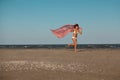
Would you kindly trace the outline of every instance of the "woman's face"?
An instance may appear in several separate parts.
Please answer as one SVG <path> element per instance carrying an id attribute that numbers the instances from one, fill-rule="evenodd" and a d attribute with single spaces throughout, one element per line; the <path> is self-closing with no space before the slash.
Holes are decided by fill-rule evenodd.
<path id="1" fill-rule="evenodd" d="M 79 29 L 78 25 L 77 27 L 76 25 L 76 29 Z"/>

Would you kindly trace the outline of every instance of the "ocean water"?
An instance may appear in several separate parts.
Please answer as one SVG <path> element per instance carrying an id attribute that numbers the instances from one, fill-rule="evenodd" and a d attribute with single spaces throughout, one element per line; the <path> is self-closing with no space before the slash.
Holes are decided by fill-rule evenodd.
<path id="1" fill-rule="evenodd" d="M 11 48 L 9 49 L 15 49 L 13 48 L 18 49 L 44 49 L 42 48 L 47 49 L 54 49 L 52 48 L 57 49 L 66 49 L 64 48 L 69 49 L 74 48 L 72 47 L 68 47 L 67 44 L 39 44 L 37 45 L 0 45 L 0 49 L 4 49 L 3 48 L 7 49 Z M 120 49 L 120 44 L 78 44 L 77 47 L 79 49 L 83 49 L 87 48 L 92 49 L 96 49 L 97 47 L 97 49 L 101 48 L 105 49 L 106 48 L 119 49 Z"/>

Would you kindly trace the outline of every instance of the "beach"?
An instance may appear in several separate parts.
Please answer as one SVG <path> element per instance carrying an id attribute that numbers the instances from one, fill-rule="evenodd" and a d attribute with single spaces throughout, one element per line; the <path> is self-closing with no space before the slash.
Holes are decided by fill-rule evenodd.
<path id="1" fill-rule="evenodd" d="M 120 80 L 120 49 L 78 49 L 78 53 L 74 53 L 74 49 L 41 49 L 37 48 L 39 49 L 0 49 L 0 80 Z"/>

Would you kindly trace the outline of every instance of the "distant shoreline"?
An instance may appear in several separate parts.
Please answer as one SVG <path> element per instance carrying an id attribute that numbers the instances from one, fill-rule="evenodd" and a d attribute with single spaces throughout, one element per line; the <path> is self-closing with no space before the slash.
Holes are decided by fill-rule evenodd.
<path id="1" fill-rule="evenodd" d="M 63 48 L 67 49 L 71 49 L 74 47 L 68 47 L 67 44 L 39 44 L 35 45 L 31 44 L 29 45 L 0 45 L 0 49 L 15 49 L 13 48 L 18 49 L 39 49 L 37 48 L 42 49 L 54 49 L 52 48 L 57 49 L 65 49 Z M 119 49 L 120 49 L 120 44 L 78 44 L 77 48 L 80 49 L 94 49 L 98 48 L 96 49 L 102 48 L 102 49 L 106 48 Z"/>

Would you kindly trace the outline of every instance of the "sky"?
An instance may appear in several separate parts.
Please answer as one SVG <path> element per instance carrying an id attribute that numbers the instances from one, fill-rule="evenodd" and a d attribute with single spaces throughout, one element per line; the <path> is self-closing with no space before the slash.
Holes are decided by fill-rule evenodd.
<path id="1" fill-rule="evenodd" d="M 65 44 L 72 43 L 71 36 L 72 38 L 72 33 L 70 33 L 66 36 L 65 37 L 60 39 L 51 33 L 50 29 L 56 29 L 64 25 L 69 24 L 74 24 L 78 23 L 83 29 L 83 35 L 78 35 L 78 44 L 120 44 L 120 0 L 0 0 L 0 45 L 9 44 L 58 44 Z"/>

